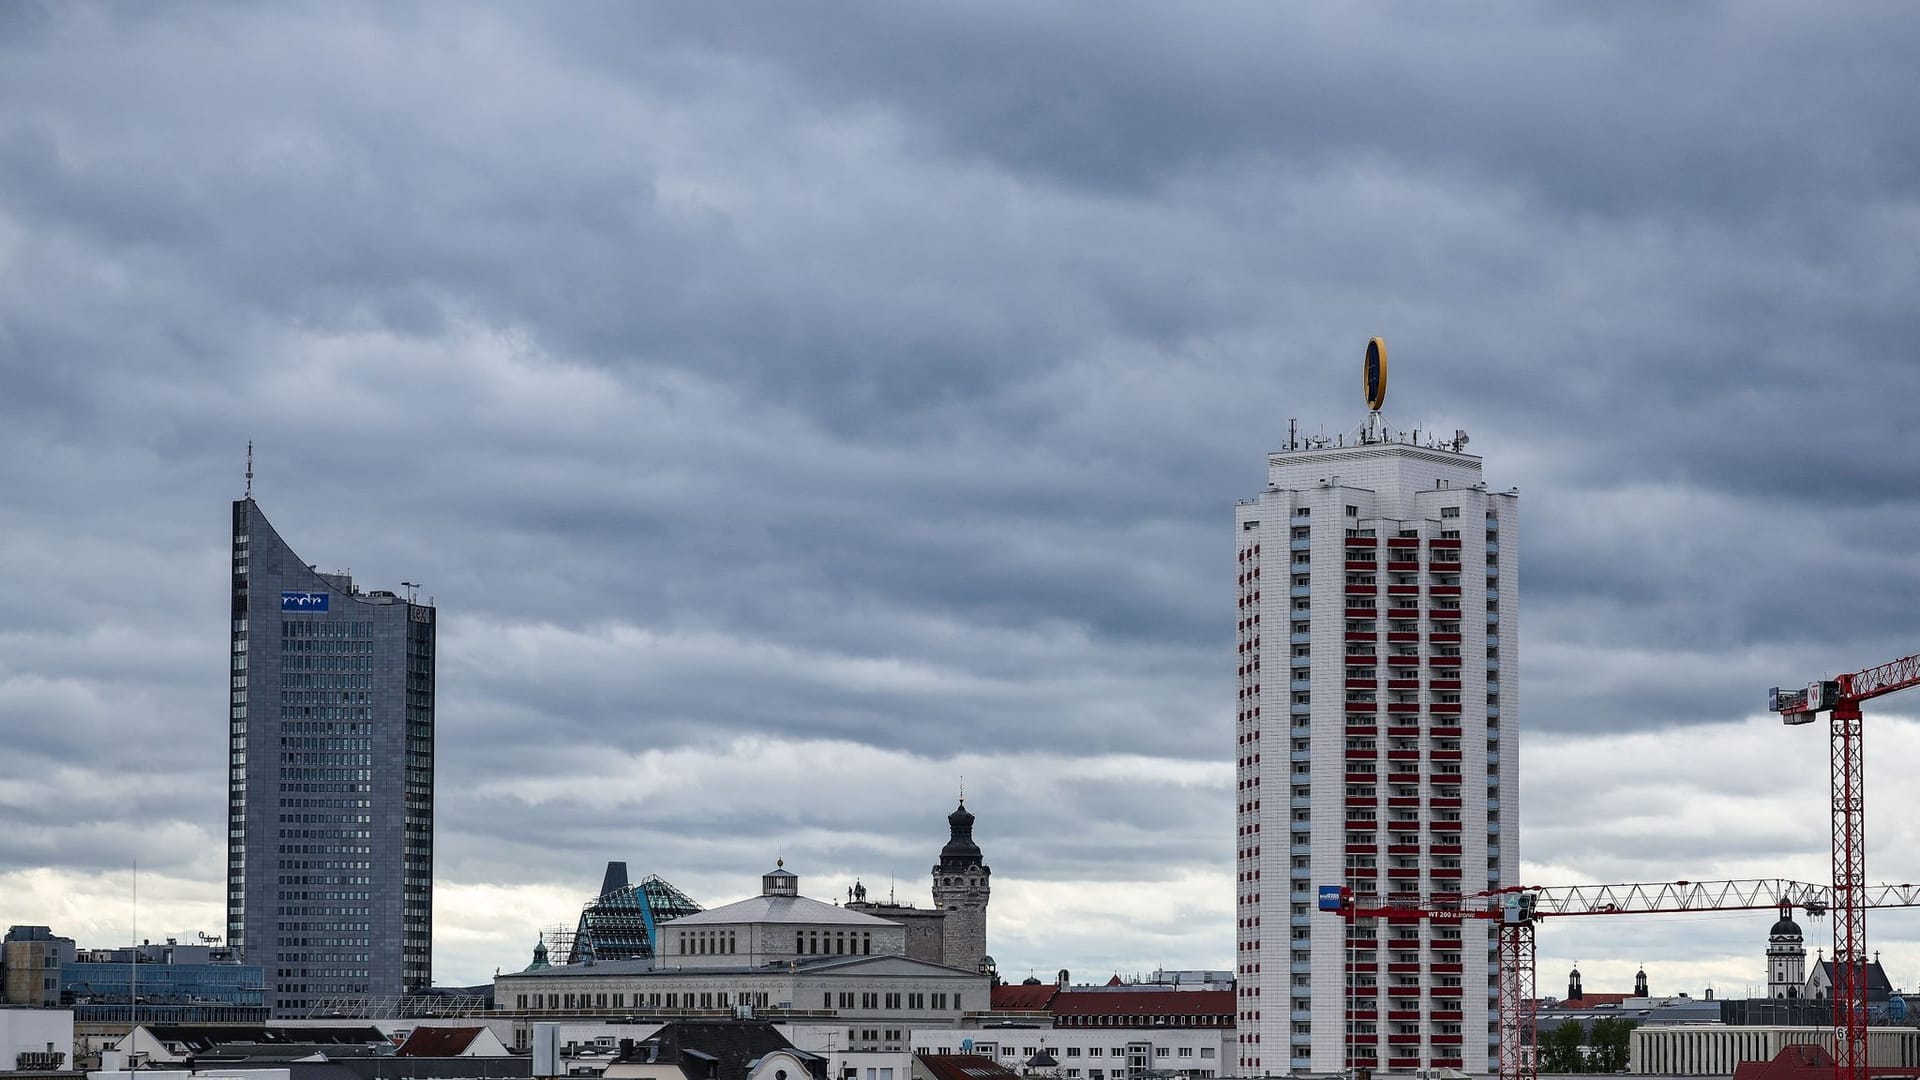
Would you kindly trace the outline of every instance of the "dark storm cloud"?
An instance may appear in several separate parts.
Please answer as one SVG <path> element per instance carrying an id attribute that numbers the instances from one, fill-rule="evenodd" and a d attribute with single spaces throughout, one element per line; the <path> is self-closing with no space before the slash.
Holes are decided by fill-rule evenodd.
<path id="1" fill-rule="evenodd" d="M 423 579 L 442 607 L 442 895 L 564 909 L 618 856 L 724 901 L 782 848 L 823 882 L 888 873 L 920 889 L 962 772 L 1007 901 L 1009 966 L 1227 965 L 1228 758 L 1225 519 L 1293 418 L 1337 431 L 1360 419 L 1353 358 L 1372 332 L 1393 343 L 1395 427 L 1471 431 L 1494 488 L 1521 487 L 1523 721 L 1529 776 L 1549 775 L 1594 732 L 1711 731 L 1757 711 L 1765 688 L 1909 652 L 1918 456 L 1908 452 L 1919 168 L 1908 7 L 1618 6 L 1429 11 L 1040 6 L 757 8 L 106 7 L 0 6 L 0 566 L 0 719 L 37 785 L 0 788 L 0 873 L 102 872 L 142 853 L 218 920 L 224 530 L 247 439 L 258 440 L 261 506 L 301 555 L 376 587 Z M 1656 842 L 1577 829 L 1615 804 L 1526 798 L 1529 862 L 1572 874 L 1782 855 L 1819 840 L 1798 830 L 1665 829 Z M 1167 900 L 1129 932 L 1188 955 L 1114 955 L 1097 882 L 1139 881 Z M 464 979 L 506 959 L 467 943 L 440 966 Z M 521 942 L 527 927 L 464 924 L 466 941 Z M 1675 779 L 1748 806 L 1738 777 Z"/>

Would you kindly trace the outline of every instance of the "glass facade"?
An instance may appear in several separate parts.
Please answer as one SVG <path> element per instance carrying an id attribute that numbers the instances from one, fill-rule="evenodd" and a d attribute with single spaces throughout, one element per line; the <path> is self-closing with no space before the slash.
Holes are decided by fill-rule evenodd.
<path id="1" fill-rule="evenodd" d="M 279 1016 L 351 1008 L 350 999 L 390 997 L 426 988 L 431 982 L 435 609 L 388 591 L 362 592 L 347 574 L 322 573 L 303 561 L 282 541 L 251 498 L 233 504 L 229 782 L 228 943 L 264 970 L 266 1004 Z"/>

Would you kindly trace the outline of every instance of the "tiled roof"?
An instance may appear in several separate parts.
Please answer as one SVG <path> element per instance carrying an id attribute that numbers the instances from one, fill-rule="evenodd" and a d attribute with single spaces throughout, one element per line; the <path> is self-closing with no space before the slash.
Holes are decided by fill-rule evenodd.
<path id="1" fill-rule="evenodd" d="M 1035 985 L 998 985 L 991 988 L 991 1008 L 995 1011 L 1036 1011 L 1045 1010 L 1060 988 L 1054 984 Z"/>
<path id="2" fill-rule="evenodd" d="M 711 1061 L 713 1080 L 742 1080 L 753 1062 L 775 1051 L 788 1051 L 807 1061 L 810 1071 L 818 1065 L 824 1073 L 824 1059 L 797 1049 L 769 1022 L 757 1020 L 727 1020 L 723 1021 L 676 1021 L 663 1026 L 652 1036 L 635 1045 L 632 1052 L 625 1060 L 654 1061 L 685 1066 L 691 1062 Z M 703 1066 L 686 1072 L 708 1075 Z"/>
<path id="3" fill-rule="evenodd" d="M 1010 1080 L 1020 1075 L 990 1058 L 975 1054 L 918 1054 L 917 1059 L 936 1080 Z"/>
<path id="4" fill-rule="evenodd" d="M 1235 1011 L 1234 994 L 1232 990 L 1143 990 L 1069 991 L 1055 993 L 1049 1009 L 1056 1017 L 1077 1016 L 1101 1017 L 1114 1016 L 1141 1016 L 1150 1024 L 1157 1019 L 1190 1016 L 1232 1018 Z"/>
<path id="5" fill-rule="evenodd" d="M 481 1027 L 429 1027 L 416 1027 L 396 1052 L 398 1056 L 427 1057 L 455 1057 L 465 1052 L 473 1042 L 485 1029 Z"/>

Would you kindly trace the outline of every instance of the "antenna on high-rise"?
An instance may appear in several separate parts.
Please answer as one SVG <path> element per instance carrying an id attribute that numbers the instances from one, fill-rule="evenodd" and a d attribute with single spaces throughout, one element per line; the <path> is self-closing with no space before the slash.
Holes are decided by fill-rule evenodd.
<path id="1" fill-rule="evenodd" d="M 245 497 L 250 499 L 254 475 L 253 464 L 253 442 L 249 439 L 247 449 L 245 481 Z"/>

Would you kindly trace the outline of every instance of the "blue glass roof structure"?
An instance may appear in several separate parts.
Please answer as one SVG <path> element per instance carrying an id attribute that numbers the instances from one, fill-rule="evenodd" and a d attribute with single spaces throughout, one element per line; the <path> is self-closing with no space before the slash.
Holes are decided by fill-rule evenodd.
<path id="1" fill-rule="evenodd" d="M 636 884 L 629 883 L 624 862 L 609 862 L 600 895 L 583 908 L 576 929 L 571 962 L 647 959 L 654 957 L 659 925 L 703 910 L 700 905 L 660 877 L 651 875 Z"/>

